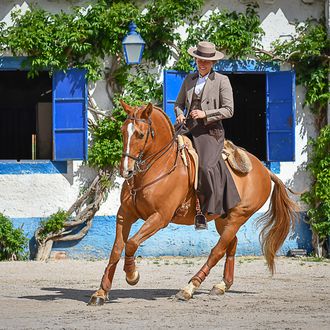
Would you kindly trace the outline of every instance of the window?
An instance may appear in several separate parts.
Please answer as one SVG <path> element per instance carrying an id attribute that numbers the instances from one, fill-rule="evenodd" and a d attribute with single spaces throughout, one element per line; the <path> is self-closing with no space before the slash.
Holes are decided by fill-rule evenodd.
<path id="1" fill-rule="evenodd" d="M 261 160 L 270 162 L 293 161 L 295 152 L 295 137 L 294 133 L 295 113 L 295 76 L 293 71 L 274 72 L 274 68 L 256 62 L 251 66 L 251 62 L 246 63 L 242 61 L 233 65 L 233 61 L 220 61 L 215 70 L 227 75 L 232 83 L 235 108 L 234 118 L 223 121 L 226 137 L 255 155 Z M 182 83 L 186 75 L 185 73 L 170 70 L 164 72 L 164 110 L 173 122 L 175 121 L 174 104 Z"/>
<path id="2" fill-rule="evenodd" d="M 0 89 L 1 93 L 0 104 L 0 113 L 1 117 L 0 126 L 0 160 L 53 160 L 62 161 L 75 159 L 80 160 L 87 158 L 87 92 L 86 71 L 77 69 L 71 69 L 64 72 L 55 72 L 51 79 L 48 72 L 40 72 L 39 76 L 32 79 L 27 79 L 27 71 L 20 71 L 23 58 L 3 57 L 0 60 Z"/>
<path id="3" fill-rule="evenodd" d="M 36 79 L 27 79 L 27 71 L 0 71 L 0 89 L 1 93 L 0 104 L 0 159 L 12 160 L 35 159 L 51 159 L 52 155 L 52 136 L 51 132 L 52 122 L 52 82 L 48 72 L 42 72 Z"/>

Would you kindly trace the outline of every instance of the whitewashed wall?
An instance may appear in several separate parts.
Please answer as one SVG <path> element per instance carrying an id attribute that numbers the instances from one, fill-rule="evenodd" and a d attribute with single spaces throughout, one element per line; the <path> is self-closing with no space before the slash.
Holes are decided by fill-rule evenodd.
<path id="1" fill-rule="evenodd" d="M 67 209 L 75 200 L 84 182 L 92 179 L 95 172 L 81 165 L 81 162 L 68 162 L 68 174 L 37 174 L 15 175 L 0 175 L 0 211 L 13 218 L 45 217 L 55 212 L 60 208 Z M 289 1 L 283 0 L 258 0 L 260 6 L 259 11 L 263 27 L 266 33 L 263 39 L 264 47 L 269 48 L 270 43 L 282 35 L 289 35 L 294 33 L 294 20 L 303 21 L 311 17 L 320 18 L 324 10 L 324 1 L 315 0 L 313 4 L 309 5 L 300 0 L 293 0 Z M 296 149 L 296 162 L 281 163 L 281 172 L 279 176 L 283 181 L 294 189 L 300 191 L 308 187 L 309 179 L 303 166 L 307 159 L 307 154 L 303 152 L 308 137 L 314 137 L 313 119 L 308 110 L 302 108 L 304 97 L 304 89 L 298 86 L 297 91 Z M 67 10 L 70 3 L 79 4 L 86 3 L 86 1 L 53 1 L 49 0 L 39 1 L 0 1 L 0 20 L 10 23 L 10 11 L 16 6 L 20 6 L 25 11 L 29 4 L 35 2 L 47 10 L 55 13 L 61 9 Z M 207 1 L 203 12 L 206 13 L 210 10 L 227 8 L 229 10 L 244 11 L 246 1 L 233 1 L 226 0 L 222 1 Z M 102 205 L 98 215 L 115 215 L 119 204 L 119 187 L 110 192 L 106 202 Z M 99 81 L 93 94 L 98 104 L 103 108 L 109 108 L 110 104 L 105 89 L 105 82 Z M 120 177 L 117 182 L 121 182 Z"/>

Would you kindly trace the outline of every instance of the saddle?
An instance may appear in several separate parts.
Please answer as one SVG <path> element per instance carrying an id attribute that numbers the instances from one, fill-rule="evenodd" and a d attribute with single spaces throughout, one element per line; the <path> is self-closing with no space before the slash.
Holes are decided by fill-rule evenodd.
<path id="1" fill-rule="evenodd" d="M 250 172 L 252 169 L 252 164 L 250 159 L 247 154 L 246 150 L 240 147 L 236 146 L 233 142 L 229 140 L 225 140 L 224 143 L 224 147 L 222 152 L 222 156 L 224 160 L 226 160 L 232 169 L 237 172 L 242 174 L 246 174 Z"/>
<path id="2" fill-rule="evenodd" d="M 224 140 L 224 147 L 222 153 L 222 157 L 229 165 L 233 170 L 241 174 L 245 175 L 252 170 L 252 164 L 250 159 L 247 154 L 246 150 L 240 147 L 236 146 L 233 142 L 229 140 Z M 195 166 L 195 177 L 194 186 L 197 190 L 198 174 L 198 156 L 194 148 L 191 140 L 187 136 L 183 136 L 179 135 L 178 138 L 179 149 L 181 150 L 181 156 L 183 160 L 185 165 L 188 166 L 188 164 L 184 150 L 185 148 L 193 160 Z"/>

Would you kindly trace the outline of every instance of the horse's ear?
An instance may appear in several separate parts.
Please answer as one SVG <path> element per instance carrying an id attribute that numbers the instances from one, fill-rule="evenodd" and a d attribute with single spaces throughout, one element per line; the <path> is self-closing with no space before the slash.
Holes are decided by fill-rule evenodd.
<path id="1" fill-rule="evenodd" d="M 150 116 L 152 112 L 153 108 L 153 106 L 151 102 L 148 103 L 148 104 L 142 112 L 141 114 L 141 118 L 148 119 Z"/>
<path id="2" fill-rule="evenodd" d="M 129 114 L 133 111 L 133 107 L 132 107 L 124 102 L 121 98 L 120 101 L 120 103 L 126 113 Z"/>

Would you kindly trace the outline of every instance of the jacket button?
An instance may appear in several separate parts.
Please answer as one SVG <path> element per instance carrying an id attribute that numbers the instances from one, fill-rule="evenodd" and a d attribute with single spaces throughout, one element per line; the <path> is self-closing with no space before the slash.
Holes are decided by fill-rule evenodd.
<path id="1" fill-rule="evenodd" d="M 207 101 L 207 104 L 209 104 L 209 101 Z"/>

